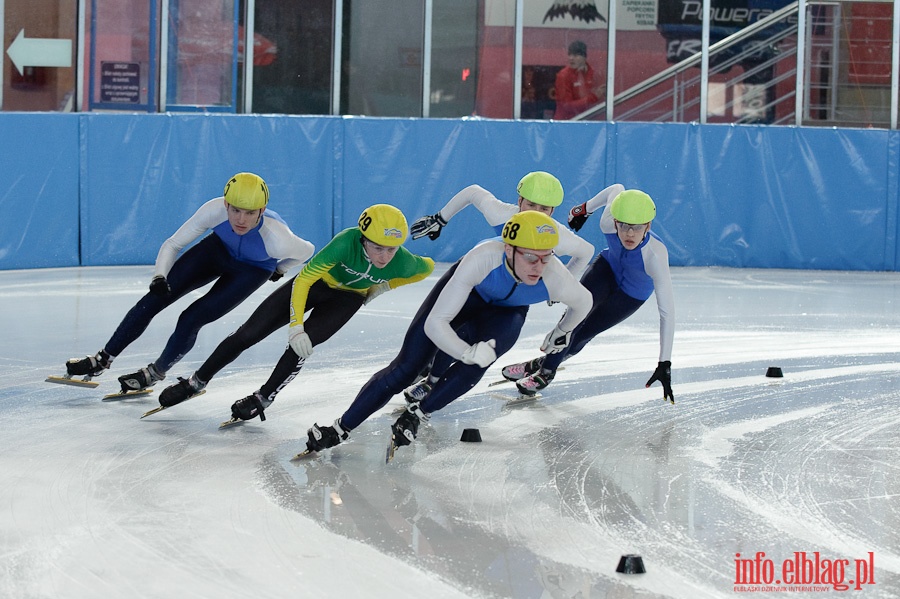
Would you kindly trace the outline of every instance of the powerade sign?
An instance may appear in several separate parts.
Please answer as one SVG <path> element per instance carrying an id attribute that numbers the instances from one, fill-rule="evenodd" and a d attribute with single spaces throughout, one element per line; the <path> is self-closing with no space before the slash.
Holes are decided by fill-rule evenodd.
<path id="1" fill-rule="evenodd" d="M 701 51 L 703 4 L 702 0 L 658 0 L 658 18 L 657 29 L 667 41 L 667 58 L 670 63 L 678 62 Z M 790 0 L 711 0 L 710 44 L 714 43 L 765 17 L 789 4 Z"/>

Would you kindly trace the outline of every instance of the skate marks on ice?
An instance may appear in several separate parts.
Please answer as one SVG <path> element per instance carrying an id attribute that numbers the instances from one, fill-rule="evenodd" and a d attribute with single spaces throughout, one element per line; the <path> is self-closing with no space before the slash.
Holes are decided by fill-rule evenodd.
<path id="1" fill-rule="evenodd" d="M 264 457 L 261 477 L 266 493 L 339 535 L 366 543 L 404 562 L 427 565 L 458 588 L 510 596 L 519 584 L 547 590 L 547 580 L 568 581 L 602 597 L 624 586 L 647 597 L 732 596 L 734 557 L 749 541 L 782 560 L 800 549 L 836 558 L 862 558 L 875 551 L 881 591 L 900 591 L 899 549 L 890 533 L 900 516 L 895 498 L 900 495 L 900 445 L 890 433 L 900 427 L 900 411 L 890 411 L 900 398 L 888 376 L 900 370 L 900 363 L 848 364 L 797 371 L 802 365 L 787 363 L 785 380 L 771 381 L 760 375 L 717 378 L 678 385 L 679 401 L 672 406 L 644 387 L 543 404 L 543 409 L 498 413 L 485 393 L 458 401 L 459 412 L 436 413 L 411 446 L 400 448 L 390 467 L 378 466 L 390 433 L 384 418 L 374 418 L 353 432 L 351 441 L 301 462 L 289 461 L 298 445 L 284 445 Z M 620 554 L 640 552 L 649 571 L 646 576 L 624 579 L 613 571 Z M 494 567 L 513 561 L 533 565 L 504 580 Z M 459 443 L 461 428 L 478 426 L 485 441 L 479 444 Z M 456 422 L 459 414 L 474 415 L 480 422 Z M 612 388 L 614 379 L 598 382 Z"/>

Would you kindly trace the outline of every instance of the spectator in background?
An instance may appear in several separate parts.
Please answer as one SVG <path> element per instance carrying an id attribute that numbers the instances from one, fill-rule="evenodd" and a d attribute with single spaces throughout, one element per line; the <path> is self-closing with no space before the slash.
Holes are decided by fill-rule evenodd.
<path id="1" fill-rule="evenodd" d="M 571 43 L 568 48 L 568 65 L 558 72 L 555 82 L 555 92 L 556 108 L 554 116 L 555 120 L 568 120 L 600 102 L 600 98 L 604 91 L 604 86 L 599 81 L 595 82 L 595 73 L 593 69 L 587 62 L 587 46 L 583 41 L 577 40 Z"/>

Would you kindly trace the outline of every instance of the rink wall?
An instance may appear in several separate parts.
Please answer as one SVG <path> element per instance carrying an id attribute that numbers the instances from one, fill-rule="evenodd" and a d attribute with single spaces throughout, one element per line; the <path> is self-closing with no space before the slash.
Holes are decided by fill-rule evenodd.
<path id="1" fill-rule="evenodd" d="M 255 171 L 271 186 L 271 204 L 299 234 L 321 248 L 339 229 L 354 225 L 360 210 L 375 202 L 394 203 L 411 219 L 437 211 L 457 190 L 476 182 L 504 201 L 514 201 L 517 180 L 535 168 L 555 173 L 565 185 L 565 210 L 613 182 L 648 191 L 657 201 L 659 214 L 652 228 L 668 243 L 672 265 L 870 270 L 898 270 L 898 135 L 897 131 L 722 125 L 562 122 L 188 114 L 104 114 L 0 113 L 0 269 L 106 265 L 152 264 L 161 243 L 203 202 L 221 194 L 224 183 L 236 171 Z M 407 248 L 442 261 L 453 261 L 478 241 L 494 234 L 473 208 L 457 215 L 438 240 L 408 242 Z M 604 245 L 594 217 L 581 232 L 600 250 Z"/>

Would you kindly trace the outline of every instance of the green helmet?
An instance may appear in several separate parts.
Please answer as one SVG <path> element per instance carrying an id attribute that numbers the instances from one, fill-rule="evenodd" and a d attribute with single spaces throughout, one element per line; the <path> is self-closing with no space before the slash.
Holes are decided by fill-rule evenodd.
<path id="1" fill-rule="evenodd" d="M 237 208 L 245 210 L 255 210 L 265 208 L 269 197 L 269 192 L 265 181 L 257 175 L 249 172 L 243 172 L 235 175 L 228 181 L 224 189 L 224 197 L 226 202 Z"/>
<path id="2" fill-rule="evenodd" d="M 563 188 L 559 180 L 551 174 L 543 171 L 535 171 L 527 174 L 521 179 L 517 186 L 517 191 L 519 196 L 536 204 L 552 207 L 557 207 L 562 203 L 564 195 Z"/>
<path id="3" fill-rule="evenodd" d="M 559 234 L 556 222 L 546 214 L 540 212 L 527 210 L 514 214 L 504 225 L 501 236 L 504 242 L 510 245 L 527 249 L 542 250 L 549 250 L 555 248 L 559 241 Z"/>
<path id="4" fill-rule="evenodd" d="M 637 225 L 651 222 L 656 217 L 656 207 L 649 195 L 639 190 L 626 190 L 619 193 L 612 201 L 609 208 L 612 216 L 617 221 L 627 224 Z"/>
<path id="5" fill-rule="evenodd" d="M 408 226 L 405 217 L 401 211 L 395 207 L 387 204 L 375 204 L 362 212 L 358 220 L 358 224 L 363 236 L 375 243 L 385 246 L 394 247 L 402 245 L 408 234 Z"/>

